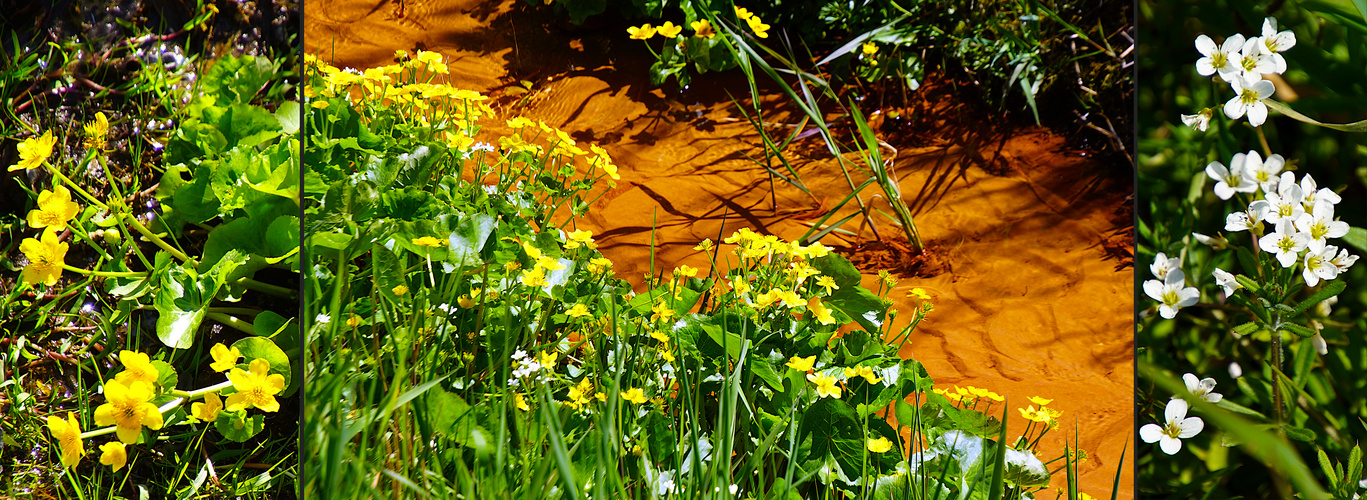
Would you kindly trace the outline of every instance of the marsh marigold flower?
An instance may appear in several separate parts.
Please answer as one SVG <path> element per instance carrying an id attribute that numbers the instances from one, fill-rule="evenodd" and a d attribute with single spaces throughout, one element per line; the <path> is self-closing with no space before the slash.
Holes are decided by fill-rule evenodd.
<path id="1" fill-rule="evenodd" d="M 80 211 L 80 206 L 72 200 L 70 191 L 66 187 L 58 185 L 52 190 L 45 190 L 40 193 L 38 199 L 38 208 L 30 211 L 27 216 L 27 222 L 30 228 L 37 229 L 46 228 L 50 231 L 56 232 L 66 229 L 69 221 L 75 217 Z"/>
<path id="2" fill-rule="evenodd" d="M 701 19 L 690 23 L 691 28 L 695 31 L 695 36 L 703 37 L 711 40 L 716 34 L 715 30 L 707 19 Z"/>
<path id="3" fill-rule="evenodd" d="M 639 27 L 630 27 L 627 29 L 631 39 L 646 40 L 652 37 L 656 34 L 656 29 L 647 23 Z"/>
<path id="4" fill-rule="evenodd" d="M 586 305 L 581 303 L 577 303 L 568 310 L 566 311 L 566 315 L 570 317 L 577 318 L 591 315 Z"/>
<path id="5" fill-rule="evenodd" d="M 98 407 L 94 413 L 95 424 L 100 426 L 117 425 L 116 432 L 120 441 L 133 444 L 138 438 L 143 426 L 156 430 L 163 426 L 163 416 L 155 405 L 149 402 L 153 395 L 151 387 L 147 382 L 135 381 L 127 386 L 117 380 L 110 380 L 105 383 L 104 392 L 108 402 Z"/>
<path id="6" fill-rule="evenodd" d="M 248 372 L 236 367 L 230 372 L 228 376 L 237 392 L 229 396 L 225 402 L 225 408 L 229 411 L 238 411 L 248 407 L 255 407 L 267 412 L 275 412 L 279 410 L 279 404 L 274 396 L 285 389 L 285 381 L 283 376 L 279 374 L 269 374 L 270 364 L 264 359 L 258 358 L 251 361 Z"/>
<path id="7" fill-rule="evenodd" d="M 442 247 L 446 245 L 444 241 L 431 236 L 424 236 L 419 238 L 413 238 L 411 241 L 414 245 L 432 247 Z"/>
<path id="8" fill-rule="evenodd" d="M 866 440 L 866 446 L 869 451 L 875 453 L 884 453 L 890 450 L 892 446 L 892 442 L 885 437 L 880 436 L 879 438 L 875 439 L 870 438 Z"/>
<path id="9" fill-rule="evenodd" d="M 682 31 L 682 26 L 674 25 L 671 21 L 667 21 L 657 28 L 657 33 L 666 38 L 676 38 Z"/>
<path id="10" fill-rule="evenodd" d="M 191 416 L 199 420 L 207 422 L 214 421 L 217 417 L 218 413 L 224 408 L 223 401 L 217 393 L 212 392 L 205 395 L 203 402 L 196 402 L 191 405 Z"/>
<path id="11" fill-rule="evenodd" d="M 51 155 L 56 143 L 56 138 L 52 136 L 50 129 L 40 137 L 27 139 L 20 143 L 17 148 L 20 158 L 20 162 L 9 167 L 8 171 L 39 168 L 44 161 Z"/>
<path id="12" fill-rule="evenodd" d="M 62 465 L 66 467 L 76 466 L 84 452 L 80 436 L 81 430 L 78 421 L 73 412 L 68 412 L 66 421 L 56 416 L 48 416 L 48 423 L 49 429 L 53 436 L 58 442 Z"/>
<path id="13" fill-rule="evenodd" d="M 403 285 L 400 285 L 393 287 L 392 292 L 397 296 L 402 296 L 406 294 L 409 290 L 407 286 Z"/>
<path id="14" fill-rule="evenodd" d="M 136 381 L 141 381 L 150 385 L 155 383 L 159 377 L 159 372 L 152 364 L 148 355 L 137 351 L 123 350 L 117 355 L 125 369 L 115 376 L 115 380 L 127 386 Z"/>
<path id="15" fill-rule="evenodd" d="M 59 241 L 57 234 L 50 232 L 45 232 L 40 239 L 28 238 L 21 242 L 20 249 L 31 262 L 23 269 L 21 277 L 24 283 L 30 285 L 41 283 L 49 286 L 53 285 L 59 280 L 64 262 L 65 255 L 69 247 L 67 243 Z"/>
<path id="16" fill-rule="evenodd" d="M 127 453 L 124 443 L 117 441 L 111 441 L 100 446 L 101 453 L 100 463 L 106 465 L 110 465 L 115 473 L 127 464 Z"/>
<path id="17" fill-rule="evenodd" d="M 786 366 L 795 370 L 804 372 L 812 370 L 817 357 L 816 355 L 812 355 L 804 358 L 805 357 L 792 356 L 786 364 Z"/>
<path id="18" fill-rule="evenodd" d="M 90 149 L 103 149 L 106 144 L 109 127 L 109 123 L 106 116 L 103 112 L 97 112 L 93 120 L 83 126 L 85 137 L 84 145 Z"/>
<path id="19" fill-rule="evenodd" d="M 827 397 L 833 397 L 837 399 L 841 398 L 841 388 L 836 385 L 837 379 L 823 374 L 809 374 L 805 377 L 816 385 L 817 396 L 822 398 Z"/>
<path id="20" fill-rule="evenodd" d="M 210 364 L 210 368 L 217 372 L 224 372 L 234 367 L 237 363 L 237 361 L 242 355 L 239 349 L 235 347 L 228 347 L 221 343 L 217 343 L 211 348 L 210 353 L 214 361 Z"/>
<path id="21" fill-rule="evenodd" d="M 813 297 L 807 302 L 807 307 L 813 314 L 816 320 L 822 324 L 829 325 L 837 323 L 831 311 L 817 297 Z"/>
<path id="22" fill-rule="evenodd" d="M 871 56 L 878 51 L 878 46 L 871 42 L 864 42 L 861 46 L 862 53 L 867 56 Z"/>
<path id="23" fill-rule="evenodd" d="M 754 32 L 757 37 L 762 38 L 768 38 L 768 33 L 766 32 L 770 29 L 770 25 L 763 23 L 758 16 L 753 16 L 746 18 L 746 21 L 749 26 Z"/>
<path id="24" fill-rule="evenodd" d="M 644 396 L 643 391 L 639 388 L 632 388 L 627 391 L 620 394 L 622 398 L 630 402 L 637 404 L 643 404 L 649 400 Z"/>

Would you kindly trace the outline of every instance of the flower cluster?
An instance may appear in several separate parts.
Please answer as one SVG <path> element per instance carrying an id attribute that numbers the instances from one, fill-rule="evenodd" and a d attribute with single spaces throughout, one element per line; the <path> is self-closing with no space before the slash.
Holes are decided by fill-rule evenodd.
<path id="1" fill-rule="evenodd" d="M 666 39 L 677 39 L 682 32 L 683 27 L 676 25 L 669 20 L 658 27 L 648 23 L 638 26 L 629 27 L 627 31 L 630 38 L 636 40 L 649 40 L 657 34 Z M 760 38 L 767 38 L 770 25 L 764 23 L 760 18 L 744 8 L 734 7 L 736 16 L 742 21 Z M 694 30 L 694 37 L 709 39 L 714 38 L 717 33 L 715 28 L 708 19 L 703 18 L 688 24 Z"/>
<path id="2" fill-rule="evenodd" d="M 1196 63 L 1197 72 L 1203 76 L 1216 75 L 1230 85 L 1236 95 L 1223 106 L 1224 113 L 1231 119 L 1237 119 L 1247 115 L 1250 124 L 1256 127 L 1265 122 L 1268 110 L 1264 102 L 1275 90 L 1274 84 L 1262 76 L 1268 74 L 1280 74 L 1286 71 L 1287 63 L 1282 53 L 1296 45 L 1295 34 L 1289 30 L 1278 31 L 1276 19 L 1269 17 L 1264 20 L 1261 36 L 1248 38 L 1241 34 L 1230 36 L 1218 45 L 1208 36 L 1203 34 L 1197 37 L 1195 44 L 1202 56 Z M 1181 120 L 1189 126 L 1204 131 L 1207 127 L 1214 110 L 1208 109 L 1194 115 L 1183 115 Z"/>
<path id="3" fill-rule="evenodd" d="M 1140 428 L 1140 438 L 1148 443 L 1159 442 L 1161 450 L 1170 455 L 1176 454 L 1182 447 L 1181 439 L 1193 438 L 1204 429 L 1204 421 L 1198 417 L 1186 417 L 1190 404 L 1175 394 L 1165 407 L 1165 421 L 1161 424 L 1149 423 Z M 1189 392 L 1196 397 L 1208 402 L 1215 403 L 1222 399 L 1222 395 L 1213 392 L 1215 381 L 1211 378 L 1198 380 L 1194 374 L 1188 373 L 1182 376 Z"/>

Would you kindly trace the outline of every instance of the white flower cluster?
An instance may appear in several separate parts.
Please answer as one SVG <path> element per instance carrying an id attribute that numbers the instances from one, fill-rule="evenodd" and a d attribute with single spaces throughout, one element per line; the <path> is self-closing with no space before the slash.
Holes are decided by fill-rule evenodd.
<path id="1" fill-rule="evenodd" d="M 1142 440 L 1149 443 L 1158 442 L 1165 453 L 1172 455 L 1180 451 L 1182 444 L 1180 440 L 1194 437 L 1204 429 L 1204 422 L 1198 417 L 1186 417 L 1190 404 L 1179 396 L 1174 395 L 1165 408 L 1165 422 L 1161 425 L 1152 423 L 1141 426 L 1140 435 Z M 1182 376 L 1187 389 L 1198 398 L 1210 403 L 1217 403 L 1222 399 L 1222 395 L 1213 391 L 1216 383 L 1213 378 L 1198 379 L 1194 374 L 1188 373 Z"/>
<path id="2" fill-rule="evenodd" d="M 1247 38 L 1239 33 L 1225 39 L 1223 43 L 1218 45 L 1207 35 L 1199 35 L 1195 42 L 1197 50 L 1203 55 L 1196 63 L 1197 72 L 1203 76 L 1218 75 L 1221 80 L 1227 81 L 1236 95 L 1223 106 L 1224 113 L 1233 120 L 1247 115 L 1250 124 L 1256 127 L 1265 122 L 1268 110 L 1263 100 L 1271 96 L 1275 89 L 1273 82 L 1263 79 L 1263 75 L 1286 72 L 1287 64 L 1281 53 L 1295 46 L 1296 40 L 1294 33 L 1289 30 L 1278 31 L 1276 19 L 1267 17 L 1262 26 L 1262 36 Z M 1207 109 L 1195 115 L 1182 115 L 1183 122 L 1194 129 L 1205 131 L 1214 109 Z"/>
<path id="3" fill-rule="evenodd" d="M 520 385 L 520 380 L 531 376 L 540 371 L 543 367 L 540 363 L 531 357 L 524 351 L 524 350 L 518 349 L 511 357 L 513 363 L 514 369 L 508 382 L 509 387 L 516 387 Z"/>
<path id="4" fill-rule="evenodd" d="M 1143 287 L 1146 294 L 1152 298 L 1160 302 L 1160 315 L 1166 319 L 1173 319 L 1179 309 L 1196 304 L 1199 298 L 1199 291 L 1194 287 L 1185 286 L 1185 275 L 1180 268 L 1180 259 L 1175 257 L 1169 259 L 1164 253 L 1159 252 L 1150 268 L 1155 277 L 1160 279 L 1144 281 Z"/>
<path id="5" fill-rule="evenodd" d="M 1231 232 L 1250 230 L 1258 239 L 1259 248 L 1274 255 L 1283 268 L 1290 268 L 1300 261 L 1304 266 L 1302 276 L 1308 286 L 1317 286 L 1321 280 L 1331 280 L 1347 270 L 1359 257 L 1328 243 L 1330 238 L 1341 238 L 1349 232 L 1350 227 L 1347 222 L 1335 220 L 1334 207 L 1343 199 L 1330 188 L 1319 188 L 1309 173 L 1296 182 L 1293 172 L 1282 172 L 1285 162 L 1280 155 L 1271 155 L 1265 162 L 1255 150 L 1234 155 L 1229 168 L 1218 162 L 1211 162 L 1206 169 L 1207 176 L 1218 181 L 1214 189 L 1217 196 L 1227 201 L 1235 193 L 1263 193 L 1263 198 L 1251 202 L 1245 210 L 1227 214 L 1225 230 Z M 1230 273 L 1216 268 L 1213 275 L 1229 295 L 1239 287 Z M 1264 234 L 1264 222 L 1273 226 L 1273 232 Z"/>

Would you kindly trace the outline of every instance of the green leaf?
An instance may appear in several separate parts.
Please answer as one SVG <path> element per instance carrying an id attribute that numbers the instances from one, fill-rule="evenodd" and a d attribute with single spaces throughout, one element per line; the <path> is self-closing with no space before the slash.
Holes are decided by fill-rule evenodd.
<path id="1" fill-rule="evenodd" d="M 807 464 L 819 464 L 829 458 L 833 458 L 846 477 L 854 478 L 860 476 L 862 459 L 866 450 L 863 435 L 863 428 L 860 424 L 854 409 L 847 403 L 842 400 L 833 398 L 821 398 L 804 411 L 798 434 L 798 441 L 808 449 L 808 454 L 801 459 Z"/>
<path id="2" fill-rule="evenodd" d="M 1259 324 L 1255 322 L 1248 322 L 1232 328 L 1233 330 L 1238 336 L 1246 336 L 1256 332 L 1259 328 Z"/>
<path id="3" fill-rule="evenodd" d="M 1340 478 L 1335 475 L 1335 471 L 1326 453 L 1318 446 L 1316 446 L 1317 458 L 1320 466 L 1325 475 L 1328 480 L 1328 485 L 1330 490 L 1338 489 L 1340 482 Z"/>
<path id="4" fill-rule="evenodd" d="M 159 314 L 156 327 L 158 338 L 167 346 L 179 349 L 187 349 L 194 344 L 194 335 L 201 323 L 213 298 L 224 282 L 223 278 L 246 261 L 246 257 L 234 249 L 225 255 L 213 267 L 203 274 L 197 272 L 187 263 L 177 267 L 172 267 L 158 274 L 158 289 L 154 294 L 153 303 Z"/>
<path id="5" fill-rule="evenodd" d="M 1345 281 L 1339 280 L 1337 281 L 1332 281 L 1303 301 L 1297 304 L 1291 313 L 1293 315 L 1297 315 L 1314 306 L 1320 302 L 1337 295 L 1343 291 L 1347 285 Z"/>
<path id="6" fill-rule="evenodd" d="M 288 320 L 279 314 L 272 311 L 266 310 L 257 314 L 253 321 L 253 328 L 255 335 L 263 337 L 269 337 L 273 335 L 282 327 L 286 324 Z"/>
<path id="7" fill-rule="evenodd" d="M 274 114 L 279 123 L 281 132 L 288 135 L 296 133 L 300 129 L 301 111 L 302 108 L 297 101 L 285 101 L 279 106 Z"/>
<path id="8" fill-rule="evenodd" d="M 158 373 L 158 377 L 155 383 L 158 393 L 168 392 L 176 388 L 178 381 L 178 375 L 174 367 L 162 360 L 153 360 L 151 363 Z"/>
<path id="9" fill-rule="evenodd" d="M 1281 331 L 1292 333 L 1302 338 L 1308 338 L 1312 337 L 1317 333 L 1316 331 L 1301 325 L 1292 323 L 1284 323 L 1282 327 Z"/>
<path id="10" fill-rule="evenodd" d="M 1267 107 L 1295 120 L 1322 127 L 1347 132 L 1367 132 L 1367 120 L 1360 121 L 1346 124 L 1333 124 L 1323 123 L 1300 113 L 1291 108 L 1285 104 L 1269 98 L 1263 100 Z M 1359 11 L 1367 15 L 1367 0 L 1353 0 Z"/>
<path id="11" fill-rule="evenodd" d="M 1304 442 L 1313 443 L 1315 439 L 1316 435 L 1312 430 L 1307 429 L 1290 425 L 1291 424 L 1284 424 L 1280 427 L 1286 434 L 1291 439 Z"/>
<path id="12" fill-rule="evenodd" d="M 1367 229 L 1360 227 L 1351 227 L 1349 231 L 1342 239 L 1345 242 L 1363 252 L 1367 252 Z"/>
<path id="13" fill-rule="evenodd" d="M 904 399 L 900 399 L 895 402 L 894 409 L 899 428 L 915 428 L 919 412 L 918 408 L 908 403 Z"/>
<path id="14" fill-rule="evenodd" d="M 278 217 L 270 223 L 265 232 L 263 252 L 261 256 L 273 258 L 282 257 L 299 248 L 300 234 L 300 223 L 298 217 L 290 215 Z"/>
<path id="15" fill-rule="evenodd" d="M 264 415 L 257 413 L 249 417 L 247 410 L 233 412 L 220 411 L 215 421 L 215 429 L 227 439 L 236 442 L 245 442 L 264 430 Z"/>
<path id="16" fill-rule="evenodd" d="M 480 255 L 489 237 L 497 227 L 498 223 L 494 217 L 487 214 L 474 214 L 460 220 L 449 237 L 448 255 L 447 261 L 459 267 L 472 267 L 481 264 L 483 260 Z"/>

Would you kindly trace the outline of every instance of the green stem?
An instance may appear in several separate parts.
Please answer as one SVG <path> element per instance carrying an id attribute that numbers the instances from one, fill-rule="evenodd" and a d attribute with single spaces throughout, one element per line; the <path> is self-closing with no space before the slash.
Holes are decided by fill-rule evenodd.
<path id="1" fill-rule="evenodd" d="M 195 399 L 200 399 L 206 394 L 220 391 L 233 385 L 231 381 L 224 381 L 224 382 L 211 386 L 192 391 L 171 390 L 170 395 L 188 400 Z"/>
<path id="2" fill-rule="evenodd" d="M 43 164 L 49 172 L 67 184 L 90 203 L 103 209 L 108 211 L 109 207 L 74 182 L 62 173 L 53 165 L 48 161 L 44 159 Z"/>
<path id="3" fill-rule="evenodd" d="M 183 262 L 195 263 L 195 261 L 184 253 L 168 244 L 159 236 L 154 233 L 139 221 L 131 214 L 125 213 L 122 218 L 131 227 L 150 241 L 157 246 Z"/>
<path id="4" fill-rule="evenodd" d="M 62 267 L 65 270 L 88 275 L 106 277 L 146 277 L 150 273 L 142 272 L 122 272 L 104 271 L 88 270 L 74 267 L 69 265 L 63 264 Z"/>
<path id="5" fill-rule="evenodd" d="M 205 318 L 213 320 L 248 334 L 255 335 L 254 325 L 248 322 L 229 315 L 215 312 L 206 312 Z"/>
<path id="6" fill-rule="evenodd" d="M 244 277 L 232 282 L 249 289 L 276 296 L 293 299 L 297 297 L 297 290 L 283 287 L 262 282 L 249 278 Z"/>

